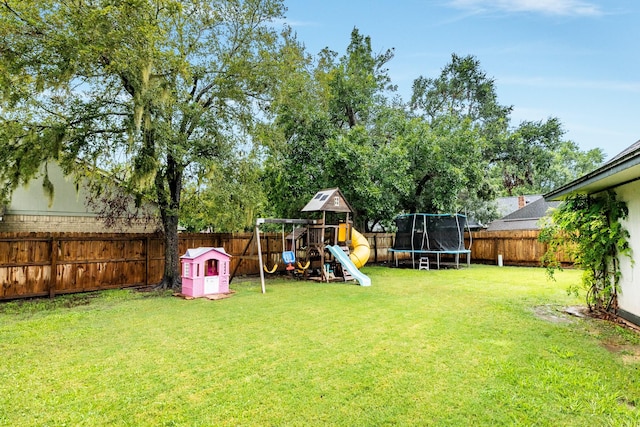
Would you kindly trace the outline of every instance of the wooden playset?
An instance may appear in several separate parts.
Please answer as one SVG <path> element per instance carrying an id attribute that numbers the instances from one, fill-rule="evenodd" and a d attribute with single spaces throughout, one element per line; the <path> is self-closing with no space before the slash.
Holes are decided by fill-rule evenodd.
<path id="1" fill-rule="evenodd" d="M 326 282 L 336 280 L 345 281 L 356 280 L 363 286 L 370 286 L 370 278 L 358 271 L 368 260 L 370 248 L 367 239 L 353 228 L 350 216 L 353 210 L 337 187 L 318 191 L 302 210 L 307 215 L 317 217 L 312 219 L 287 219 L 259 218 L 256 223 L 255 233 L 258 249 L 262 287 L 263 292 L 265 292 L 264 272 L 271 273 L 278 270 L 277 266 L 267 266 L 264 261 L 260 240 L 260 227 L 264 224 L 283 224 L 283 244 L 282 262 L 285 270 L 290 272 L 295 276 Z M 286 225 L 292 225 L 292 233 L 285 237 L 284 229 Z"/>
<path id="2" fill-rule="evenodd" d="M 303 278 L 325 282 L 356 280 L 362 286 L 371 286 L 370 278 L 360 272 L 359 268 L 366 264 L 369 257 L 370 247 L 367 239 L 353 228 L 351 219 L 352 209 L 338 188 L 320 190 L 302 210 L 309 218 L 301 219 L 260 218 L 256 221 L 255 232 L 252 238 L 256 241 L 262 288 L 265 293 L 265 273 L 272 274 L 282 272 L 297 278 Z M 229 268 L 230 255 L 221 248 L 200 247 L 188 250 L 181 258 L 182 266 L 182 294 L 191 297 L 229 293 L 229 283 L 233 275 Z M 282 224 L 282 249 L 277 258 L 273 257 L 274 253 L 267 247 L 266 260 L 261 246 L 260 227 L 266 224 Z M 251 243 L 250 241 L 240 259 L 251 258 L 245 254 Z M 287 226 L 291 226 L 291 234 L 285 235 Z"/>

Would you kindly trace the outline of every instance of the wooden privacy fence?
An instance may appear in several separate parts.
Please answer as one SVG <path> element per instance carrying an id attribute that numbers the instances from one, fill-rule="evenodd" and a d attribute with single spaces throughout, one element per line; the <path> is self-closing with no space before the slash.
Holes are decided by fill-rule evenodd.
<path id="1" fill-rule="evenodd" d="M 161 280 L 164 267 L 164 243 L 162 235 L 153 234 L 51 233 L 0 233 L 0 300 L 44 296 L 117 288 L 153 285 Z M 537 241 L 537 231 L 514 232 L 473 232 L 472 261 L 495 264 L 500 253 L 506 265 L 537 265 L 547 246 Z M 232 256 L 230 269 L 235 276 L 259 274 L 259 267 L 256 244 L 253 233 L 205 233 L 199 234 L 180 234 L 179 253 L 184 254 L 188 248 L 205 247 L 222 247 Z M 394 233 L 366 233 L 371 247 L 370 263 L 390 263 L 395 259 L 389 250 L 393 245 Z M 284 269 L 281 260 L 282 238 L 280 233 L 261 234 L 261 245 L 265 262 L 270 266 L 278 263 L 280 271 Z M 401 258 L 410 258 L 410 254 L 394 254 Z M 565 263 L 570 263 L 570 259 L 561 259 Z"/>
<path id="2" fill-rule="evenodd" d="M 504 265 L 535 266 L 540 266 L 540 261 L 542 257 L 547 250 L 547 244 L 538 241 L 539 230 L 517 230 L 513 231 L 481 231 L 472 233 L 472 261 L 478 263 L 497 264 L 498 256 L 501 255 L 503 260 Z M 558 253 L 557 259 L 564 265 L 572 265 L 573 261 L 566 252 Z"/>
<path id="3" fill-rule="evenodd" d="M 156 284 L 161 280 L 164 269 L 164 241 L 162 235 L 153 234 L 52 233 L 0 233 L 0 299 L 20 298 L 42 296 Z M 204 246 L 223 247 L 230 255 L 239 254 L 251 239 L 253 233 L 229 234 L 181 234 L 179 242 L 179 253 L 184 254 L 188 248 Z M 257 261 L 248 260 L 236 274 L 246 274 L 258 271 Z M 241 259 L 232 259 L 236 266 Z M 273 239 L 272 235 L 264 239 Z"/>

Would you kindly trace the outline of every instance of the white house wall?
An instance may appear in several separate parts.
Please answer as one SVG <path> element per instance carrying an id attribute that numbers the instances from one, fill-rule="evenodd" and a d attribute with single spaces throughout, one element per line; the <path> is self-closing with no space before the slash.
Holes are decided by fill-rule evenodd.
<path id="1" fill-rule="evenodd" d="M 86 205 L 87 191 L 82 185 L 78 190 L 72 177 L 65 177 L 59 165 L 53 162 L 47 165 L 48 175 L 54 187 L 54 195 L 52 199 L 48 197 L 43 188 L 43 174 L 31 180 L 28 185 L 19 187 L 13 192 L 11 200 L 0 220 L 0 232 L 152 232 L 156 230 L 159 224 L 154 221 L 143 220 L 134 224 L 118 223 L 111 227 L 107 227 L 102 219 Z"/>
<path id="2" fill-rule="evenodd" d="M 625 318 L 625 312 L 640 318 L 640 272 L 636 271 L 640 266 L 640 181 L 636 181 L 614 189 L 618 197 L 626 202 L 629 210 L 628 218 L 623 222 L 623 226 L 629 231 L 630 237 L 630 243 L 634 265 L 628 257 L 621 257 L 620 261 L 621 275 L 621 292 L 618 297 L 619 309 L 624 310 L 621 314 Z"/>
<path id="3" fill-rule="evenodd" d="M 42 215 L 65 216 L 94 216 L 94 214 L 90 213 L 85 204 L 86 196 L 84 189 L 76 191 L 76 187 L 73 181 L 70 177 L 65 177 L 60 167 L 55 163 L 49 163 L 47 167 L 49 178 L 53 185 L 54 189 L 54 196 L 51 201 L 43 189 L 43 174 L 40 176 L 31 180 L 28 185 L 17 188 L 13 193 L 11 203 L 8 208 L 6 213 L 14 215 Z"/>

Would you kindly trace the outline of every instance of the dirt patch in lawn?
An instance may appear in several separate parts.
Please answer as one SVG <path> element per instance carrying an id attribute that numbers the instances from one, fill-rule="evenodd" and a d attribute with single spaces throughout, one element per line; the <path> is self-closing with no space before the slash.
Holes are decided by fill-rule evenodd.
<path id="1" fill-rule="evenodd" d="M 608 334 L 604 336 L 600 335 L 601 341 L 601 345 L 610 352 L 620 355 L 622 359 L 625 363 L 631 363 L 635 364 L 640 363 L 640 346 L 635 339 L 630 341 L 621 334 Z M 634 333 L 640 335 L 640 327 L 629 322 L 622 318 L 610 313 L 603 313 L 595 311 L 591 311 L 585 306 L 566 307 L 563 311 L 572 316 L 583 318 L 591 318 L 601 320 L 619 325 L 625 329 Z"/>
<path id="2" fill-rule="evenodd" d="M 640 345 L 637 339 L 629 340 L 618 334 L 616 334 L 605 338 L 602 343 L 603 347 L 613 353 L 620 355 L 622 359 L 625 363 L 629 363 L 636 364 L 640 363 Z M 605 319 L 621 326 L 626 329 L 640 336 L 640 328 L 637 326 L 619 317 Z"/>
<path id="3" fill-rule="evenodd" d="M 587 306 L 579 306 L 561 307 L 550 305 L 542 305 L 533 307 L 534 314 L 537 318 L 554 323 L 571 323 L 577 318 L 589 318 L 601 320 L 620 325 L 626 329 L 634 332 L 640 335 L 640 328 L 620 318 L 607 313 L 590 312 Z M 630 341 L 619 334 L 603 335 L 598 333 L 602 346 L 612 353 L 619 355 L 625 363 L 636 364 L 640 363 L 640 344 Z"/>
<path id="4" fill-rule="evenodd" d="M 536 317 L 542 320 L 548 321 L 554 323 L 569 323 L 573 321 L 569 313 L 566 312 L 565 309 L 556 306 L 550 305 L 541 305 L 533 307 L 533 312 Z"/>
<path id="5" fill-rule="evenodd" d="M 626 343 L 620 343 L 613 340 L 608 340 L 602 343 L 603 347 L 612 353 L 619 354 L 625 363 L 630 363 L 635 364 L 640 362 L 640 346 Z"/>

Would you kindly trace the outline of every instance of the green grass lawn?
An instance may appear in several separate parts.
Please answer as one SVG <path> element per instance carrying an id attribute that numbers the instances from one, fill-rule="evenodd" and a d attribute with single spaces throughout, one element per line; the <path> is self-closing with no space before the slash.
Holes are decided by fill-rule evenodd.
<path id="1" fill-rule="evenodd" d="M 580 271 L 558 272 L 556 282 L 548 281 L 542 269 L 481 266 L 458 270 L 421 271 L 376 267 L 363 268 L 374 284 L 368 288 L 342 283 L 323 284 L 288 280 L 269 280 L 264 296 L 257 280 L 231 283 L 237 294 L 223 301 L 185 300 L 172 296 L 119 291 L 30 302 L 0 303 L 0 426 L 114 425 L 142 426 L 313 425 L 375 426 L 384 425 L 444 425 L 635 426 L 640 424 L 639 338 L 634 333 L 602 321 L 564 316 L 560 309 L 582 302 L 566 294 L 566 287 L 580 280 Z"/>

